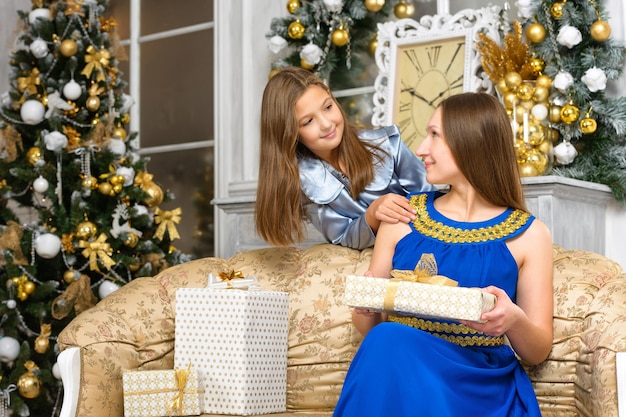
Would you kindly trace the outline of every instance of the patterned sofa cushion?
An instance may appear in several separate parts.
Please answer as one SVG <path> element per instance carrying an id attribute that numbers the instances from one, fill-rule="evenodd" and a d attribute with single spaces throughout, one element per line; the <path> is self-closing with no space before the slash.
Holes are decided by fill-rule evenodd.
<path id="1" fill-rule="evenodd" d="M 584 251 L 566 251 L 555 245 L 554 250 L 554 342 L 549 358 L 540 365 L 527 368 L 535 389 L 544 417 L 589 416 L 617 416 L 615 353 L 626 348 L 623 344 L 623 324 L 614 321 L 622 321 L 626 311 L 626 277 L 620 265 L 601 255 Z M 618 334 L 621 327 L 622 335 Z"/>

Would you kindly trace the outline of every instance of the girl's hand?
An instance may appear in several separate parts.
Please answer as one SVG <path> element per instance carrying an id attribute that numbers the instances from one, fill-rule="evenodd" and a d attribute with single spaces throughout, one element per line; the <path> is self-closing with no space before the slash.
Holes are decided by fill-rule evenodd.
<path id="1" fill-rule="evenodd" d="M 405 197 L 397 194 L 390 193 L 380 197 L 372 203 L 366 212 L 366 219 L 372 230 L 376 233 L 381 222 L 385 222 L 394 224 L 399 222 L 408 223 L 415 219 L 416 210 L 409 204 L 409 200 Z"/>

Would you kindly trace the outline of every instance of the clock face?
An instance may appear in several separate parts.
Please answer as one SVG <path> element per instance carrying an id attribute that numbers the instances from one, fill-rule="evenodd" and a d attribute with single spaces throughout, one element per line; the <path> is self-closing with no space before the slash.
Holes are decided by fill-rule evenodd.
<path id="1" fill-rule="evenodd" d="M 396 54 L 396 72 L 395 76 L 393 122 L 399 126 L 402 137 L 411 150 L 415 151 L 426 135 L 426 126 L 435 109 L 444 98 L 464 91 L 466 35 L 437 39 L 432 39 L 428 41 L 413 42 L 409 44 L 399 45 Z"/>

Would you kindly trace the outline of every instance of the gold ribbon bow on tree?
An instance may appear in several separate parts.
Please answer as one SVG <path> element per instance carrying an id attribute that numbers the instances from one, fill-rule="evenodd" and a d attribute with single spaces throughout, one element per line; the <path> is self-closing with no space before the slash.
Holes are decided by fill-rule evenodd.
<path id="1" fill-rule="evenodd" d="M 30 74 L 24 77 L 18 77 L 17 80 L 18 86 L 18 90 L 23 93 L 23 92 L 27 92 L 31 95 L 37 95 L 37 86 L 41 85 L 41 80 L 39 76 L 40 73 L 37 67 L 31 70 Z"/>
<path id="2" fill-rule="evenodd" d="M 413 271 L 407 270 L 391 270 L 392 277 L 386 289 L 384 300 L 384 309 L 390 311 L 393 309 L 399 282 L 406 281 L 454 287 L 458 285 L 457 281 L 451 279 L 442 275 L 438 275 L 438 269 L 436 261 L 432 253 L 423 253 Z"/>
<path id="3" fill-rule="evenodd" d="M 67 287 L 63 293 L 54 299 L 51 305 L 51 315 L 57 320 L 61 320 L 69 315 L 73 307 L 76 315 L 92 307 L 97 303 L 97 299 L 91 289 L 90 279 L 87 275 L 81 274 L 79 279 L 75 280 Z"/>
<path id="4" fill-rule="evenodd" d="M 0 251 L 7 250 L 11 251 L 14 265 L 28 265 L 28 261 L 24 255 L 21 248 L 21 241 L 23 234 L 23 229 L 21 225 L 14 221 L 8 221 L 0 237 Z"/>
<path id="5" fill-rule="evenodd" d="M 159 225 L 154 235 L 155 238 L 162 241 L 164 236 L 165 231 L 167 230 L 170 240 L 178 239 L 181 237 L 177 231 L 175 224 L 179 224 L 181 220 L 180 216 L 182 212 L 180 208 L 170 211 L 164 211 L 156 207 L 155 212 L 155 223 Z"/>
<path id="6" fill-rule="evenodd" d="M 99 74 L 95 77 L 97 81 L 105 81 L 104 67 L 108 67 L 111 56 L 110 52 L 104 48 L 98 51 L 91 44 L 87 49 L 87 53 L 85 56 L 86 67 L 80 72 L 88 78 L 91 78 L 92 71 L 96 70 Z"/>
<path id="7" fill-rule="evenodd" d="M 16 160 L 19 152 L 23 149 L 23 144 L 21 134 L 12 126 L 14 125 L 8 124 L 4 129 L 0 130 L 0 153 L 4 152 L 6 155 L 4 160 L 7 164 Z"/>
<path id="8" fill-rule="evenodd" d="M 176 396 L 172 400 L 169 409 L 168 409 L 170 417 L 172 416 L 172 412 L 176 411 L 178 415 L 181 415 L 183 410 L 183 402 L 184 390 L 186 386 L 191 367 L 191 363 L 190 362 L 187 369 L 175 369 L 175 375 L 177 383 L 177 392 Z"/>
<path id="9" fill-rule="evenodd" d="M 143 171 L 139 171 L 141 172 L 136 173 L 134 180 L 134 185 L 140 187 L 144 186 L 152 182 L 153 174 Z"/>
<path id="10" fill-rule="evenodd" d="M 108 271 L 116 262 L 110 257 L 112 254 L 112 249 L 108 243 L 106 243 L 107 236 L 102 232 L 96 240 L 91 242 L 83 240 L 79 241 L 79 247 L 85 249 L 81 252 L 84 257 L 89 259 L 90 270 L 100 271 L 98 264 L 99 260 Z"/>

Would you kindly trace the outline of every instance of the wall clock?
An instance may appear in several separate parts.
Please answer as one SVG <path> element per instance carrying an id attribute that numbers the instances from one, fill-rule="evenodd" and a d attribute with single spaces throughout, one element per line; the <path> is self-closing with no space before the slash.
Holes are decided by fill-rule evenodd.
<path id="1" fill-rule="evenodd" d="M 484 32 L 498 42 L 508 30 L 506 19 L 498 6 L 490 6 L 482 9 L 468 9 L 452 15 L 423 16 L 419 22 L 411 19 L 403 19 L 393 22 L 387 22 L 378 26 L 378 47 L 376 51 L 376 61 L 379 71 L 375 82 L 374 105 L 372 124 L 376 126 L 395 124 L 399 126 L 403 140 L 414 151 L 425 136 L 427 122 L 438 105 L 445 97 L 465 91 L 480 91 L 493 92 L 493 85 L 481 68 L 481 58 L 475 48 L 478 32 Z"/>

